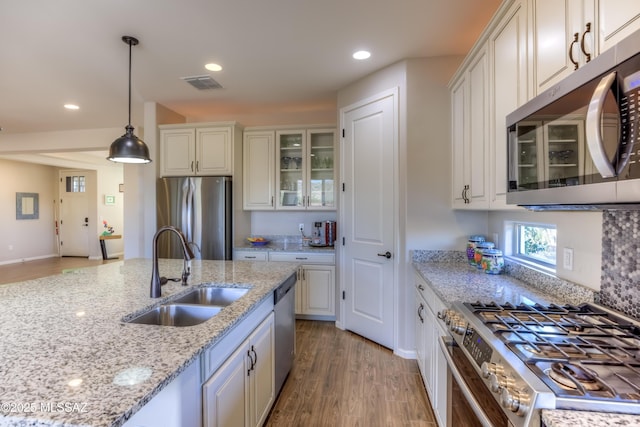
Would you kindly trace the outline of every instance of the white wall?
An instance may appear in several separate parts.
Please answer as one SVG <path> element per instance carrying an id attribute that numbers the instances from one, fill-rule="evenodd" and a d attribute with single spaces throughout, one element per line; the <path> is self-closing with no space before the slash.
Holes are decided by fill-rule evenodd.
<path id="1" fill-rule="evenodd" d="M 53 167 L 6 160 L 0 159 L 0 178 L 2 182 L 0 189 L 0 233 L 2 237 L 0 247 L 0 264 L 57 256 L 58 252 L 55 234 L 54 211 L 54 203 L 57 197 L 58 170 Z M 16 220 L 16 192 L 38 193 L 39 203 L 39 219 L 20 220 Z"/>
<path id="2" fill-rule="evenodd" d="M 502 211 L 489 213 L 489 237 L 498 232 L 499 238 L 497 245 L 501 248 L 508 248 L 510 243 L 505 240 L 505 227 L 511 221 L 517 221 L 552 224 L 557 225 L 557 258 L 556 275 L 561 278 L 600 291 L 602 250 L 602 212 L 532 212 L 523 210 L 521 211 Z M 562 254 L 565 247 L 573 249 L 573 271 L 564 270 Z"/>
<path id="3" fill-rule="evenodd" d="M 313 223 L 319 221 L 336 220 L 336 212 L 317 211 L 313 212 L 272 212 L 254 211 L 251 215 L 251 235 L 279 235 L 300 236 L 298 227 L 301 222 L 305 227 L 304 235 L 311 236 L 314 230 Z M 240 240 L 248 236 L 235 236 Z"/>
<path id="4" fill-rule="evenodd" d="M 451 189 L 450 104 L 447 84 L 462 58 L 458 57 L 440 57 L 405 60 L 392 65 L 350 85 L 338 92 L 338 109 L 394 87 L 399 88 L 399 142 L 398 187 L 400 204 L 397 208 L 399 216 L 399 233 L 397 240 L 400 251 L 397 255 L 398 281 L 397 326 L 397 352 L 410 354 L 413 350 L 414 343 L 413 312 L 414 298 L 409 249 L 464 249 L 469 234 L 485 233 L 487 229 L 487 212 L 459 212 L 451 210 Z"/>
<path id="5" fill-rule="evenodd" d="M 118 185 L 123 182 L 123 171 L 122 166 L 113 164 L 105 159 L 103 165 L 70 165 L 75 162 L 60 160 L 68 166 L 62 168 L 19 162 L 13 162 L 20 165 L 19 171 L 42 168 L 49 168 L 54 175 L 51 182 L 53 192 L 51 202 L 58 197 L 58 169 L 76 169 L 85 167 L 96 172 L 97 180 L 96 194 L 90 195 L 95 202 L 92 210 L 96 225 L 95 229 L 96 239 L 90 241 L 90 256 L 94 258 L 101 258 L 97 235 L 102 232 L 101 223 L 102 216 L 116 227 L 116 233 L 122 234 L 124 228 L 123 207 L 122 195 L 119 191 Z M 0 154 L 31 154 L 82 151 L 107 150 L 112 141 L 123 133 L 123 129 L 102 129 L 13 134 L 5 134 L 0 136 Z M 44 256 L 40 245 L 49 244 L 44 241 L 30 240 L 29 252 L 18 257 L 14 254 L 18 260 L 25 258 L 36 258 Z M 113 240 L 107 243 L 110 256 L 122 255 L 123 251 L 123 241 Z M 107 207 L 104 203 L 104 194 L 116 195 L 116 205 Z M 13 213 L 15 219 L 15 201 L 11 204 L 2 204 L 11 208 L 0 211 L 1 216 Z M 0 176 L 5 181 L 10 175 L 14 179 L 10 168 L 1 167 Z M 37 174 L 28 174 L 22 180 L 35 185 L 36 179 L 40 179 Z M 54 250 L 47 249 L 46 256 L 59 255 L 55 241 Z M 3 260 L 0 247 L 0 262 Z M 55 240 L 53 233 L 51 239 Z"/>

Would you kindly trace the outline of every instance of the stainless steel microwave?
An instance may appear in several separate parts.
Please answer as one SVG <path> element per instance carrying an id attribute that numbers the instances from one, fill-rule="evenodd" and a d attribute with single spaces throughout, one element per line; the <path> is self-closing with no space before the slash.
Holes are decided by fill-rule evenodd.
<path id="1" fill-rule="evenodd" d="M 508 182 L 507 203 L 521 205 L 533 210 L 640 209 L 640 31 L 627 38 L 563 80 L 539 95 L 506 117 L 508 139 Z"/>

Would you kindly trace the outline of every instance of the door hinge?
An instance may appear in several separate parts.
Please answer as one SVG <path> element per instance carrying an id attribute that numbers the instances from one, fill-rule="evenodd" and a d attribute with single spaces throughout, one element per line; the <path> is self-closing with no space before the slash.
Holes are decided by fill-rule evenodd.
<path id="1" fill-rule="evenodd" d="M 342 245 L 345 246 L 345 237 L 342 237 Z"/>
<path id="2" fill-rule="evenodd" d="M 345 189 L 345 184 L 343 181 L 342 186 L 342 190 L 344 193 Z"/>
<path id="3" fill-rule="evenodd" d="M 344 291 L 342 291 L 342 299 L 345 300 L 346 298 L 346 292 Z"/>
<path id="4" fill-rule="evenodd" d="M 342 138 L 346 137 L 345 136 L 345 130 L 343 127 L 342 132 Z"/>
<path id="5" fill-rule="evenodd" d="M 63 241 L 60 241 L 60 246 L 63 246 Z"/>

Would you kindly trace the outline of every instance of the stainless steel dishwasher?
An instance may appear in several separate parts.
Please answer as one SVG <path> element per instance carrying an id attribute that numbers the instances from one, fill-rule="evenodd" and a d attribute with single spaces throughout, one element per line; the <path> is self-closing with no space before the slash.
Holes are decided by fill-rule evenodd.
<path id="1" fill-rule="evenodd" d="M 274 292 L 274 311 L 275 333 L 275 394 L 277 397 L 293 365 L 295 350 L 295 292 L 296 274 L 293 274 L 280 285 Z"/>

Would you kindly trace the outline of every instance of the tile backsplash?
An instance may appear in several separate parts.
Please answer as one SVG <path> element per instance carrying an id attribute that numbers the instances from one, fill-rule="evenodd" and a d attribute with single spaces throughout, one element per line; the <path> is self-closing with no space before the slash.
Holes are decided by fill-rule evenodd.
<path id="1" fill-rule="evenodd" d="M 601 301 L 605 305 L 640 320 L 640 301 L 638 297 L 640 293 L 640 211 L 603 211 L 602 249 Z"/>

